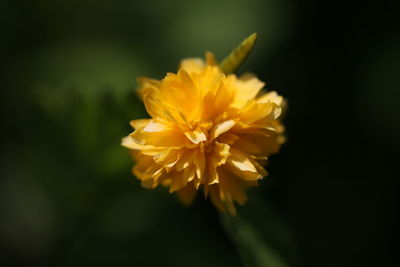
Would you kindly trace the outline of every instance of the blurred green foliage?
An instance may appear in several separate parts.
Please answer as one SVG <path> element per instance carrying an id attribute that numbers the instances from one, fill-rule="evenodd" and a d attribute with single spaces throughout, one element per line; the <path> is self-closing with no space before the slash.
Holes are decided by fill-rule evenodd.
<path id="1" fill-rule="evenodd" d="M 398 232 L 399 185 L 397 166 L 400 105 L 395 104 L 398 98 L 399 40 L 393 18 L 397 17 L 394 7 L 349 3 L 324 3 L 316 0 L 298 1 L 288 0 L 150 1 L 79 1 L 24 0 L 20 1 L 0 1 L 1 154 L 0 189 L 0 266 L 242 266 L 241 259 L 249 266 L 394 266 L 399 263 L 397 254 Z M 199 196 L 192 207 L 185 208 L 163 189 L 143 190 L 129 171 L 133 163 L 128 154 L 120 145 L 120 139 L 131 131 L 128 121 L 147 116 L 143 106 L 135 94 L 136 77 L 145 76 L 160 79 L 167 72 L 174 72 L 183 57 L 202 57 L 206 49 L 214 52 L 220 61 L 238 42 L 253 32 L 260 34 L 255 49 L 238 72 L 253 71 L 267 82 L 267 88 L 276 90 L 290 101 L 286 122 L 289 141 L 278 155 L 272 157 L 268 169 L 271 174 L 257 189 L 250 192 L 248 205 L 239 208 L 239 216 L 222 228 L 216 210 Z"/>
<path id="2" fill-rule="evenodd" d="M 298 256 L 293 248 L 294 240 L 290 228 L 286 223 L 279 215 L 277 211 L 264 199 L 257 192 L 253 192 L 253 200 L 246 207 L 241 210 L 241 214 L 234 216 L 227 214 L 220 214 L 220 219 L 230 239 L 235 246 L 244 266 L 261 267 L 267 266 L 282 267 L 290 266 L 288 260 L 298 259 Z"/>
<path id="3" fill-rule="evenodd" d="M 2 178 L 0 186 L 1 203 L 0 210 L 0 265 L 59 266 L 206 266 L 241 266 L 240 260 L 219 223 L 217 213 L 206 201 L 200 200 L 192 207 L 186 209 L 163 189 L 153 191 L 143 190 L 129 171 L 133 163 L 126 150 L 120 146 L 120 139 L 130 132 L 129 120 L 146 117 L 144 107 L 135 94 L 136 78 L 143 75 L 161 79 L 167 71 L 174 71 L 183 57 L 203 56 L 205 50 L 212 50 L 221 59 L 242 39 L 254 30 L 269 36 L 259 42 L 267 48 L 258 50 L 258 54 L 269 53 L 284 35 L 290 21 L 276 16 L 288 17 L 290 9 L 279 1 L 193 1 L 148 1 L 140 3 L 129 1 L 44 1 L 2 2 L 1 22 L 4 33 L 1 52 L 5 57 L 4 85 L 9 89 L 2 92 L 2 113 L 7 130 L 2 158 Z M 271 22 L 272 27 L 264 28 L 264 22 Z"/>

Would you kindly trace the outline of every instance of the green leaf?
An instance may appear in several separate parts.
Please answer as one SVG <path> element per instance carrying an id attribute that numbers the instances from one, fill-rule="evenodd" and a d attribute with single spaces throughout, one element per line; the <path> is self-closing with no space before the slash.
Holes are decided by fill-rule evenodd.
<path id="1" fill-rule="evenodd" d="M 228 56 L 224 58 L 220 64 L 220 67 L 224 73 L 231 73 L 235 71 L 243 62 L 247 57 L 248 55 L 252 50 L 254 46 L 257 39 L 257 33 L 253 33 L 241 42 Z"/>

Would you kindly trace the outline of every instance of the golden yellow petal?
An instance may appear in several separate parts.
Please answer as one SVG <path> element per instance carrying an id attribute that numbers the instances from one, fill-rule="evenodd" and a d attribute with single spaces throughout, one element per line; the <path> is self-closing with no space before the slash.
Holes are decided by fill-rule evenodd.
<path id="1" fill-rule="evenodd" d="M 154 161 L 159 164 L 164 166 L 167 172 L 173 167 L 174 167 L 179 160 L 180 158 L 180 150 L 175 148 L 169 148 L 161 151 L 153 157 Z"/>
<path id="2" fill-rule="evenodd" d="M 218 175 L 216 163 L 211 158 L 208 162 L 207 167 L 208 165 L 207 172 L 208 176 L 208 180 L 206 183 L 207 186 L 210 185 L 215 184 L 219 182 L 219 177 Z M 206 194 L 207 192 L 207 188 L 206 189 Z"/>
<path id="3" fill-rule="evenodd" d="M 194 165 L 190 165 L 190 166 L 184 169 L 183 174 L 184 179 L 185 183 L 193 181 L 195 177 L 196 173 L 196 166 Z"/>
<path id="4" fill-rule="evenodd" d="M 162 103 L 156 93 L 152 92 L 145 92 L 143 95 L 143 101 L 145 105 L 145 107 L 147 111 L 153 119 L 162 118 L 169 119 L 165 117 L 164 110 L 165 110 L 163 106 L 162 107 Z"/>
<path id="5" fill-rule="evenodd" d="M 253 100 L 249 102 L 248 103 L 245 108 L 241 111 L 242 115 L 241 116 L 241 121 L 249 125 L 253 124 L 262 119 L 267 119 L 267 121 L 271 121 L 275 119 L 275 115 L 274 111 L 276 106 L 274 103 L 270 102 L 262 102 L 258 103 Z"/>
<path id="6" fill-rule="evenodd" d="M 259 174 L 256 168 L 250 159 L 250 156 L 247 155 L 235 149 L 231 149 L 231 154 L 228 158 L 227 161 L 227 165 L 224 166 L 225 168 L 237 176 L 245 180 L 251 180 L 249 181 L 257 180 L 263 177 Z"/>
<path id="7" fill-rule="evenodd" d="M 136 143 L 131 137 L 132 136 L 127 136 L 122 139 L 121 145 L 127 148 L 134 150 L 140 150 L 144 155 L 153 156 L 159 153 L 163 149 L 149 145 L 141 145 Z"/>
<path id="8" fill-rule="evenodd" d="M 220 181 L 219 185 L 220 189 L 221 190 L 225 192 L 225 195 L 230 195 L 232 199 L 241 205 L 243 205 L 247 200 L 247 198 L 245 192 L 245 188 L 240 179 L 229 173 L 221 169 L 220 174 Z"/>
<path id="9" fill-rule="evenodd" d="M 148 179 L 142 180 L 141 182 L 141 186 L 148 189 L 153 189 L 157 187 L 158 185 L 158 184 L 154 179 L 150 178 Z"/>
<path id="10" fill-rule="evenodd" d="M 193 162 L 197 168 L 196 169 L 196 174 L 198 179 L 201 180 L 203 179 L 205 169 L 206 161 L 204 153 L 200 152 L 197 149 L 195 156 L 193 160 Z"/>
<path id="11" fill-rule="evenodd" d="M 234 144 L 239 137 L 238 136 L 238 135 L 231 133 L 227 132 L 229 133 L 225 133 L 218 138 L 218 141 L 221 143 L 225 143 L 229 145 L 230 145 Z"/>
<path id="12" fill-rule="evenodd" d="M 218 186 L 216 185 L 212 185 L 214 186 L 210 186 L 209 193 L 210 199 L 213 204 L 219 211 L 223 212 L 226 210 L 224 202 L 221 200 Z"/>
<path id="13" fill-rule="evenodd" d="M 176 148 L 183 147 L 189 144 L 189 142 L 185 136 L 182 132 L 176 129 L 169 129 L 157 132 L 148 131 L 144 131 L 140 129 L 130 134 L 130 136 L 134 142 L 140 145 L 149 145 L 159 147 L 165 147 Z"/>
<path id="14" fill-rule="evenodd" d="M 132 170 L 134 174 L 138 179 L 142 180 L 146 180 L 152 178 L 158 179 L 162 174 L 162 166 L 155 163 L 152 157 L 147 156 L 140 154 L 139 153 L 136 157 L 137 163 L 133 168 Z"/>
<path id="15" fill-rule="evenodd" d="M 222 134 L 228 131 L 235 125 L 235 121 L 233 120 L 229 120 L 222 122 L 218 124 L 213 127 L 210 133 L 210 136 L 211 140 L 215 139 L 216 138 Z"/>
<path id="16" fill-rule="evenodd" d="M 242 171 L 252 172 L 256 173 L 256 169 L 249 159 L 241 154 L 234 152 L 232 152 L 230 157 L 228 157 L 228 163 Z"/>
<path id="17" fill-rule="evenodd" d="M 259 130 L 253 131 L 242 132 L 238 134 L 239 138 L 232 146 L 237 149 L 252 155 L 259 156 L 267 156 L 278 152 L 283 140 L 281 140 L 280 135 L 270 132 Z"/>
<path id="18" fill-rule="evenodd" d="M 261 96 L 256 99 L 257 102 L 272 102 L 279 106 L 281 106 L 283 102 L 283 97 L 278 95 L 275 91 L 271 91 Z"/>
<path id="19" fill-rule="evenodd" d="M 122 138 L 121 145 L 127 148 L 132 149 L 140 149 L 144 146 L 139 145 L 133 141 L 133 139 L 129 136 L 125 136 L 127 137 Z"/>
<path id="20" fill-rule="evenodd" d="M 182 60 L 180 65 L 180 69 L 183 69 L 188 72 L 201 72 L 205 67 L 205 63 L 203 59 L 199 58 L 188 58 L 183 60 Z"/>
<path id="21" fill-rule="evenodd" d="M 140 119 L 136 120 L 132 120 L 130 121 L 130 125 L 135 129 L 143 128 L 152 120 L 148 119 Z"/>
<path id="22" fill-rule="evenodd" d="M 268 175 L 268 173 L 265 169 L 256 159 L 250 158 L 249 158 L 259 174 L 260 174 L 261 178 L 262 178 Z"/>
<path id="23" fill-rule="evenodd" d="M 139 77 L 141 78 L 138 78 L 139 87 L 137 92 L 138 92 L 139 97 L 143 100 L 144 95 L 147 93 L 149 92 L 147 91 L 157 90 L 160 84 L 160 81 L 144 77 Z"/>
<path id="24" fill-rule="evenodd" d="M 185 177 L 183 176 L 183 172 L 172 172 L 167 175 L 171 180 L 171 184 L 169 188 L 169 192 L 172 193 L 176 191 L 180 190 L 186 185 L 185 181 Z"/>
<path id="25" fill-rule="evenodd" d="M 205 56 L 207 65 L 214 66 L 218 65 L 217 61 L 214 54 L 212 52 L 208 51 L 206 51 Z"/>
<path id="26" fill-rule="evenodd" d="M 159 132 L 163 131 L 170 130 L 170 127 L 167 127 L 169 126 L 162 123 L 152 120 L 150 120 L 145 126 L 142 131 L 145 132 Z"/>
<path id="27" fill-rule="evenodd" d="M 211 157 L 216 164 L 216 166 L 220 166 L 224 164 L 225 164 L 227 158 L 229 157 L 230 153 L 230 147 L 229 145 L 217 142 L 215 142 L 212 156 Z"/>
<path id="28" fill-rule="evenodd" d="M 191 142 L 195 144 L 199 144 L 199 143 L 207 140 L 207 138 L 206 136 L 201 130 L 197 129 L 189 132 L 185 132 L 184 134 Z"/>
<path id="29" fill-rule="evenodd" d="M 236 108 L 240 108 L 244 105 L 250 100 L 254 98 L 264 86 L 265 84 L 259 80 L 255 77 L 245 80 L 236 79 L 236 86 L 237 88 L 235 98 L 233 104 L 232 102 L 232 106 Z"/>
<path id="30" fill-rule="evenodd" d="M 170 73 L 162 80 L 159 92 L 157 98 L 162 100 L 161 104 L 165 111 L 168 111 L 174 120 L 179 122 L 186 123 L 190 122 L 194 119 L 198 117 L 198 113 L 201 108 L 200 88 L 196 86 L 191 76 L 187 71 L 180 69 L 177 74 Z"/>
<path id="31" fill-rule="evenodd" d="M 202 89 L 203 88 L 209 88 L 204 93 L 203 102 L 202 100 L 203 110 L 203 120 L 209 120 L 213 119 L 228 110 L 234 98 L 235 94 L 235 88 L 232 86 L 235 81 L 235 77 L 231 75 L 227 77 L 219 72 L 218 74 L 218 69 L 215 67 L 206 67 L 209 72 L 216 71 L 217 73 L 209 78 L 208 84 L 200 85 Z"/>
<path id="32" fill-rule="evenodd" d="M 229 145 L 221 143 L 215 142 L 212 152 L 208 153 L 208 155 L 206 158 L 206 177 L 207 181 L 204 181 L 205 185 L 205 193 L 207 196 L 208 190 L 208 185 L 210 185 L 215 184 L 219 182 L 219 177 L 217 169 L 220 166 L 225 164 L 228 157 L 229 157 L 230 151 L 229 153 L 230 148 Z"/>
<path id="33" fill-rule="evenodd" d="M 185 187 L 178 191 L 176 193 L 178 197 L 182 202 L 183 204 L 187 206 L 191 204 L 195 198 L 197 192 L 195 186 L 194 187 L 193 183 L 188 183 Z"/>
<path id="34" fill-rule="evenodd" d="M 176 170 L 179 171 L 189 167 L 193 162 L 197 151 L 188 149 L 184 151 L 180 157 L 180 159 L 178 163 L 176 165 Z"/>

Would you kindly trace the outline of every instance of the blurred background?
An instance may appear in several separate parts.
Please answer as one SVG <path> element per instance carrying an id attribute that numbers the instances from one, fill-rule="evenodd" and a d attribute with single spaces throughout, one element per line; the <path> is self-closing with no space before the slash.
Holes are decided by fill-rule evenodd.
<path id="1" fill-rule="evenodd" d="M 202 57 L 206 50 L 213 51 L 220 60 L 247 35 L 256 31 L 260 34 L 255 49 L 239 72 L 252 71 L 267 83 L 267 89 L 276 90 L 289 100 L 289 108 L 286 118 L 288 140 L 279 154 L 272 157 L 268 167 L 270 175 L 255 189 L 249 193 L 249 203 L 238 211 L 255 232 L 248 235 L 257 252 L 259 241 L 291 266 L 400 266 L 398 250 L 399 230 L 399 191 L 400 81 L 400 36 L 395 20 L 398 12 L 390 4 L 343 1 L 328 2 L 314 0 L 174 1 L 100 1 L 64 0 L 8 1 L 0 0 L 1 167 L 0 172 L 0 266 L 241 266 L 240 253 L 231 236 L 221 225 L 217 211 L 206 201 L 199 197 L 191 208 L 184 207 L 163 189 L 144 190 L 130 172 L 132 163 L 127 151 L 120 146 L 120 139 L 130 132 L 129 120 L 148 116 L 134 92 L 138 75 L 160 79 L 167 71 L 174 72 L 181 59 L 187 57 Z"/>

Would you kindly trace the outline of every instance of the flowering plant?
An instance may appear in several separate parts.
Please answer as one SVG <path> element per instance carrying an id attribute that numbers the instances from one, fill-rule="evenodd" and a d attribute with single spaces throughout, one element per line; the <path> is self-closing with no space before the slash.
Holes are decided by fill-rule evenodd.
<path id="1" fill-rule="evenodd" d="M 136 163 L 132 171 L 145 188 L 154 188 L 160 185 L 168 187 L 171 193 L 176 193 L 184 204 L 190 204 L 200 189 L 220 211 L 229 211 L 232 215 L 236 212 L 234 203 L 244 204 L 247 200 L 245 189 L 257 185 L 259 180 L 268 175 L 263 166 L 269 155 L 276 153 L 284 140 L 284 128 L 280 120 L 285 100 L 274 91 L 263 92 L 264 83 L 253 75 L 249 74 L 239 77 L 231 73 L 243 60 L 251 50 L 256 39 L 256 34 L 249 37 L 229 56 L 219 64 L 212 53 L 207 52 L 205 61 L 198 58 L 183 59 L 176 74 L 170 72 L 161 80 L 139 78 L 139 93 L 151 118 L 130 121 L 134 131 L 122 140 L 122 145 L 131 150 Z"/>

